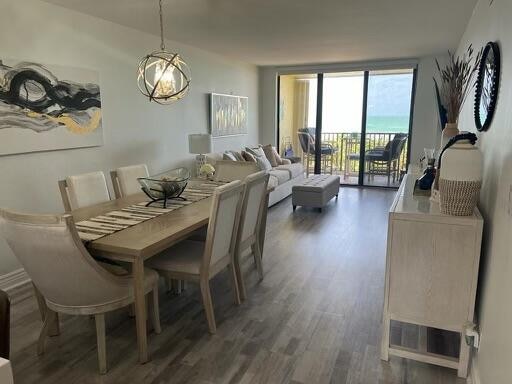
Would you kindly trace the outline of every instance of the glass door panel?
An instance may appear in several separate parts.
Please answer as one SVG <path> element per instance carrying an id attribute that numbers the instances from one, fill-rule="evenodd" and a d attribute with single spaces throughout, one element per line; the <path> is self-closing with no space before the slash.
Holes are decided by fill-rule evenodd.
<path id="1" fill-rule="evenodd" d="M 360 156 L 360 146 L 362 122 L 364 83 L 364 71 L 357 72 L 325 73 L 323 80 L 322 115 L 322 173 L 331 173 L 340 175 L 342 184 L 358 184 Z"/>
<path id="2" fill-rule="evenodd" d="M 279 78 L 279 150 L 281 155 L 289 158 L 293 161 L 298 161 L 302 162 L 306 173 L 313 173 L 315 161 L 315 137 L 317 114 L 317 74 L 307 74 L 297 75 L 281 75 Z"/>
<path id="3" fill-rule="evenodd" d="M 407 156 L 409 141 L 410 115 L 414 73 L 412 69 L 400 70 L 370 71 L 368 82 L 366 124 L 365 137 L 364 174 L 363 185 L 394 187 L 399 186 L 400 181 L 407 168 Z"/>

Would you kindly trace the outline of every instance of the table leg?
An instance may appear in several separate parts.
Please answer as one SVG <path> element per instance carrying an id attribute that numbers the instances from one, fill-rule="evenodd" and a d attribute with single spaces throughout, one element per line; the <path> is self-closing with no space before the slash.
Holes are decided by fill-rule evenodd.
<path id="1" fill-rule="evenodd" d="M 146 322 L 147 316 L 144 283 L 144 261 L 139 257 L 133 264 L 134 298 L 135 296 L 135 311 L 136 321 L 137 337 L 139 356 L 139 362 L 143 364 L 149 361 L 147 339 L 147 324 Z"/>
<path id="2" fill-rule="evenodd" d="M 264 253 L 264 246 L 266 231 L 267 216 L 268 212 L 269 197 L 269 193 L 267 193 L 265 199 L 264 204 L 264 208 L 262 214 L 260 223 L 259 238 L 259 240 L 258 238 L 261 255 L 262 257 Z"/>

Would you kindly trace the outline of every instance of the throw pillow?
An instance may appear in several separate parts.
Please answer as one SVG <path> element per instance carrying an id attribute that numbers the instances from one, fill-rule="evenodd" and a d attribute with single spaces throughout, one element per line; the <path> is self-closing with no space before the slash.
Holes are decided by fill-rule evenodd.
<path id="1" fill-rule="evenodd" d="M 227 151 L 223 153 L 223 160 L 237 161 L 237 160 L 234 155 L 229 152 L 228 153 Z"/>
<path id="2" fill-rule="evenodd" d="M 262 148 L 246 148 L 246 151 L 255 156 L 257 163 L 261 171 L 268 171 L 272 169 L 272 167 L 265 155 Z"/>
<path id="3" fill-rule="evenodd" d="M 242 155 L 245 161 L 250 162 L 256 162 L 256 158 L 250 153 L 246 151 L 242 150 L 244 151 L 241 151 L 241 155 Z"/>
<path id="4" fill-rule="evenodd" d="M 272 167 L 276 167 L 279 165 L 278 164 L 275 157 L 272 145 L 270 143 L 269 145 L 261 146 L 266 157 L 270 163 Z"/>
<path id="5" fill-rule="evenodd" d="M 282 165 L 283 164 L 283 160 L 279 154 L 276 148 L 274 147 L 272 147 L 273 152 L 276 162 L 278 165 Z"/>
<path id="6" fill-rule="evenodd" d="M 234 151 L 230 150 L 232 151 L 227 151 L 230 153 L 235 157 L 237 161 L 245 161 L 245 160 L 241 154 L 240 152 Z"/>

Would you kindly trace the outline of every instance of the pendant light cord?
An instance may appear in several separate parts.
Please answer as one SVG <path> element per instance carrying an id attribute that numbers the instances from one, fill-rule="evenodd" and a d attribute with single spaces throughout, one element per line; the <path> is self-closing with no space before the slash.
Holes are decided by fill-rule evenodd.
<path id="1" fill-rule="evenodd" d="M 164 41 L 163 24 L 162 2 L 162 1 L 163 0 L 159 0 L 159 8 L 160 26 L 160 32 L 161 42 L 160 47 L 163 52 L 165 49 Z"/>

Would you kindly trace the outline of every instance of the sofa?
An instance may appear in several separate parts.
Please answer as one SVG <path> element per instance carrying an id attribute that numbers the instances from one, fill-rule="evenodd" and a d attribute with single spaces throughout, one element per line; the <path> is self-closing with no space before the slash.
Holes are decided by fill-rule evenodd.
<path id="1" fill-rule="evenodd" d="M 293 186 L 301 182 L 304 178 L 304 170 L 301 163 L 292 163 L 286 159 L 282 159 L 277 166 L 273 167 L 267 171 L 270 175 L 269 180 L 269 188 L 274 189 L 270 192 L 269 199 L 269 207 L 291 195 Z M 215 179 L 221 181 L 243 180 L 248 175 L 262 170 L 257 163 L 248 161 L 240 161 L 226 160 L 223 153 L 211 153 L 206 155 L 206 161 L 215 167 Z"/>

